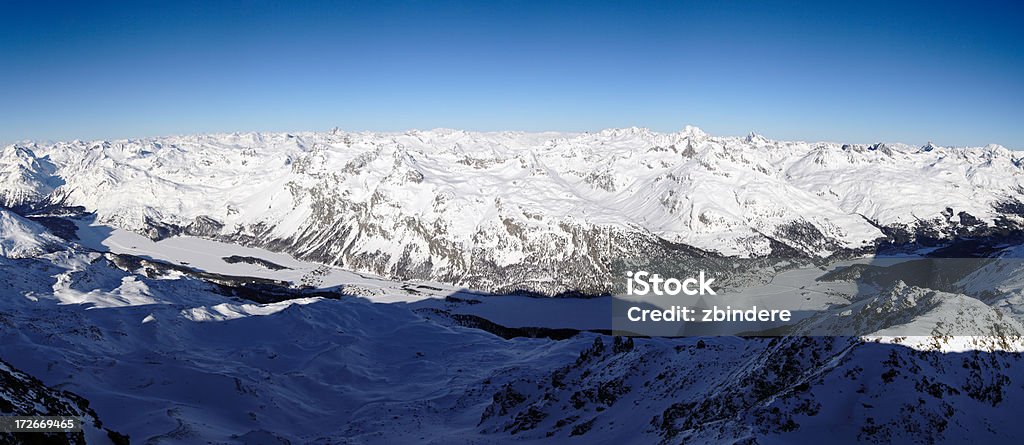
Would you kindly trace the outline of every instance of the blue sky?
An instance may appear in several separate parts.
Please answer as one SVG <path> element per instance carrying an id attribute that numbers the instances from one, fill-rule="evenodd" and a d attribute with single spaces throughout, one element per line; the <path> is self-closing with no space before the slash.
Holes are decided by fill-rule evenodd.
<path id="1" fill-rule="evenodd" d="M 0 141 L 118 138 L 204 132 L 325 130 L 336 126 L 348 130 L 398 130 L 443 127 L 477 130 L 592 130 L 633 125 L 673 132 L 690 123 L 718 135 L 742 135 L 752 130 L 773 138 L 856 142 L 899 141 L 916 144 L 981 145 L 992 142 L 1024 150 L 1024 7 L 1013 3 L 965 2 L 596 2 L 446 1 L 374 2 L 48 2 L 0 1 Z"/>

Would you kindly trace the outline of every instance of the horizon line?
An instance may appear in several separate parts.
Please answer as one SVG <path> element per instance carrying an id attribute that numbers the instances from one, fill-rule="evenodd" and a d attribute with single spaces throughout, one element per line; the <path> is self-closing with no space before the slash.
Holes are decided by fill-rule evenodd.
<path id="1" fill-rule="evenodd" d="M 752 136 L 758 136 L 771 141 L 816 144 L 864 145 L 883 144 L 896 144 L 908 146 L 922 146 L 933 145 L 946 148 L 984 148 L 990 146 L 998 146 L 1013 151 L 1020 151 L 1019 149 L 995 142 L 977 145 L 947 145 L 930 141 L 922 143 L 909 143 L 901 141 L 850 142 L 822 139 L 816 140 L 797 138 L 781 138 L 769 137 L 758 131 L 750 130 L 746 135 L 723 135 L 708 133 L 697 125 L 687 124 L 674 131 L 666 131 L 638 125 L 603 127 L 605 128 L 582 130 L 559 130 L 555 129 L 539 130 L 506 129 L 496 130 L 481 130 L 442 126 L 429 128 L 409 128 L 397 130 L 387 130 L 347 129 L 337 126 L 324 130 L 301 129 L 297 130 L 262 130 L 204 131 L 128 137 L 56 139 L 28 139 L 0 141 L 0 146 L 5 147 L 32 144 L 44 145 L 83 142 L 108 142 L 137 141 L 206 136 L 249 134 L 321 134 L 339 131 L 355 134 L 367 133 L 372 134 L 396 134 L 444 130 L 483 134 L 492 133 L 513 133 L 536 134 L 552 133 L 571 134 L 591 134 L 611 130 L 644 130 L 654 133 L 669 135 L 683 133 L 693 129 L 711 138 L 735 138 L 740 139 Z"/>

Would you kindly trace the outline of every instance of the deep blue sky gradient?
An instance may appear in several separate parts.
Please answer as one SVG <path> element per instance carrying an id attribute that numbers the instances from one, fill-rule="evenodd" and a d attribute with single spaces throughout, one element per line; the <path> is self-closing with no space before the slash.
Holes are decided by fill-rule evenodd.
<path id="1" fill-rule="evenodd" d="M 753 130 L 772 138 L 857 142 L 898 141 L 916 144 L 973 145 L 996 143 L 1024 150 L 1024 6 L 1019 2 L 688 2 L 418 1 L 396 2 L 66 2 L 0 0 L 0 140 L 120 138 L 208 132 L 325 130 L 335 126 L 348 130 L 395 130 L 442 127 L 476 130 L 590 130 L 637 125 L 670 132 L 692 123 L 716 135 L 741 135 Z"/>

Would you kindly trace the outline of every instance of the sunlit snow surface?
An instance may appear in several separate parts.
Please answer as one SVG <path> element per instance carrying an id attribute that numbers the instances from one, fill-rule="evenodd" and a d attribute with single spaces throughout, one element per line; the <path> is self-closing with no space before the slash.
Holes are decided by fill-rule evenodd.
<path id="1" fill-rule="evenodd" d="M 478 289 L 507 290 L 512 285 L 499 274 L 516 265 L 523 281 L 554 293 L 608 279 L 598 260 L 614 254 L 637 254 L 604 242 L 612 236 L 622 244 L 657 238 L 731 256 L 749 257 L 769 254 L 773 239 L 808 255 L 826 256 L 840 249 L 866 247 L 883 235 L 878 226 L 933 224 L 940 229 L 957 222 L 963 213 L 988 224 L 1007 214 L 996 207 L 1013 202 L 1024 183 L 1020 154 L 998 146 L 966 148 L 902 145 L 848 145 L 826 142 L 775 141 L 752 135 L 747 138 L 710 136 L 692 126 L 671 134 L 637 128 L 613 129 L 590 133 L 469 132 L 443 129 L 397 133 L 256 133 L 201 135 L 129 140 L 13 145 L 2 152 L 9 174 L 0 175 L 0 184 L 12 191 L 1 199 L 45 197 L 58 183 L 71 204 L 85 206 L 103 224 L 144 233 L 150 221 L 182 228 L 203 220 L 217 222 L 205 232 L 212 236 L 243 237 L 248 245 L 276 245 L 299 257 L 384 276 L 409 277 L 467 285 Z M 545 269 L 531 267 L 542 253 L 544 262 L 581 269 L 571 276 L 552 277 Z"/>
<path id="2" fill-rule="evenodd" d="M 194 443 L 198 442 L 259 443 L 275 436 L 306 442 L 334 443 L 332 437 L 379 443 L 418 442 L 432 429 L 413 426 L 433 423 L 448 441 L 462 442 L 476 435 L 473 419 L 480 410 L 465 410 L 465 401 L 496 368 L 522 363 L 546 368 L 570 359 L 589 341 L 505 340 L 480 330 L 444 326 L 424 319 L 402 304 L 379 304 L 357 296 L 342 299 L 302 298 L 267 305 L 224 297 L 207 284 L 180 274 L 151 279 L 115 268 L 98 253 L 74 247 L 31 258 L 0 258 L 0 355 L 19 368 L 48 382 L 85 394 L 102 419 L 141 442 Z M 152 254 L 154 259 L 189 263 L 209 271 L 280 279 L 297 278 L 314 266 L 271 253 L 195 239 L 173 238 L 157 243 L 130 233 L 83 226 L 79 232 L 82 244 L 121 253 Z M 401 290 L 402 285 L 335 270 L 322 286 L 350 285 L 377 287 L 381 301 L 413 297 Z M 254 266 L 222 263 L 221 255 L 256 255 L 294 269 L 277 274 Z M 490 395 L 477 392 L 471 403 L 486 405 Z M 391 430 L 376 423 L 384 420 L 408 426 Z M 421 402 L 436 406 L 431 415 L 419 408 Z"/>
<path id="3" fill-rule="evenodd" d="M 297 285 L 303 283 L 303 278 L 318 270 L 329 270 L 316 285 L 320 288 L 340 288 L 343 292 L 356 295 L 377 303 L 418 302 L 414 307 L 430 307 L 451 309 L 455 313 L 478 315 L 507 327 L 542 327 L 593 330 L 611 328 L 611 304 L 608 297 L 585 299 L 557 299 L 520 296 L 496 296 L 432 282 L 403 283 L 323 265 L 297 260 L 286 254 L 187 236 L 181 236 L 155 241 L 133 232 L 78 220 L 80 243 L 93 249 L 143 257 L 187 266 L 208 272 L 243 277 L 248 276 L 286 281 Z M 233 318 L 252 312 L 258 305 L 223 306 L 190 310 L 187 316 L 197 320 Z M 227 263 L 224 258 L 232 255 L 249 256 L 269 261 L 289 269 L 275 270 L 248 263 Z M 480 301 L 481 304 L 451 306 L 443 301 L 423 301 L 443 299 L 450 295 Z M 258 311 L 278 310 L 289 305 L 309 302 L 303 299 L 271 305 Z M 85 298 L 69 293 L 61 300 L 68 303 L 86 302 Z"/>
<path id="4" fill-rule="evenodd" d="M 11 258 L 28 257 L 40 254 L 56 246 L 62 245 L 63 241 L 47 232 L 44 228 L 33 222 L 25 219 L 8 210 L 0 208 L 0 256 Z"/>
<path id="5" fill-rule="evenodd" d="M 868 349 L 828 349 L 816 342 L 777 352 L 779 343 L 731 338 L 697 339 L 636 339 L 636 349 L 580 359 L 597 335 L 585 333 L 564 341 L 519 338 L 507 340 L 487 332 L 440 322 L 417 311 L 430 308 L 477 315 L 509 327 L 545 326 L 600 330 L 608 322 L 607 300 L 497 296 L 440 286 L 394 282 L 334 269 L 319 286 L 357 290 L 343 299 L 301 298 L 265 305 L 225 296 L 206 283 L 180 273 L 151 278 L 113 267 L 100 253 L 71 245 L 30 258 L 0 257 L 0 357 L 51 384 L 86 396 L 105 424 L 142 442 L 185 444 L 201 442 L 256 444 L 286 439 L 294 443 L 471 443 L 545 442 L 549 430 L 557 440 L 651 443 L 665 438 L 650 423 L 682 399 L 727 397 L 734 400 L 751 391 L 743 382 L 770 381 L 763 368 L 819 347 L 830 359 L 824 364 L 806 363 L 797 368 L 829 380 L 800 395 L 820 404 L 821 415 L 798 417 L 803 427 L 790 436 L 759 433 L 763 443 L 819 437 L 821 431 L 840 431 L 835 443 L 853 443 L 865 417 L 918 424 L 932 417 L 907 414 L 885 400 L 913 401 L 926 396 L 912 382 L 894 381 L 900 391 L 876 384 L 858 395 L 859 378 L 845 377 L 867 366 L 866 379 L 877 380 L 897 347 L 882 345 Z M 209 272 L 297 281 L 319 266 L 269 252 L 195 238 L 173 237 L 155 243 L 139 235 L 81 221 L 80 242 L 97 250 L 144 256 Z M 824 269 L 798 268 L 779 273 L 772 282 L 749 291 L 737 290 L 736 299 L 756 299 L 758 294 L 783 295 L 800 288 L 814 298 L 801 304 L 823 305 L 854 297 L 855 287 L 814 282 Z M 882 342 L 950 352 L 1004 347 L 982 340 L 879 338 Z M 600 388 L 623 383 L 631 388 L 615 405 L 573 404 L 574 391 Z M 690 438 L 695 443 L 715 443 L 714 437 L 744 438 L 773 422 L 746 416 L 722 431 Z M 949 356 L 945 371 L 930 371 L 929 377 L 959 385 L 960 378 L 987 381 L 1005 370 L 959 376 L 961 356 Z M 506 388 L 516 387 L 526 401 L 488 419 L 482 417 Z M 1005 425 L 992 406 L 961 396 L 962 416 L 980 416 Z M 546 415 L 535 428 L 511 436 L 506 428 L 524 418 L 530 405 Z M 950 437 L 1008 437 L 1002 433 L 973 428 L 976 422 L 963 420 Z M 230 255 L 252 256 L 290 268 L 276 271 L 249 264 L 228 264 L 222 259 Z M 1018 386 L 1009 386 L 1000 410 L 1020 406 Z M 570 387 L 550 387 L 560 369 L 572 370 Z M 572 429 L 592 419 L 599 419 L 590 435 L 571 436 Z M 848 414 L 854 400 L 870 401 L 877 411 Z M 783 389 L 771 403 L 785 408 L 793 389 Z M 30 226 L 29 245 L 48 234 L 42 228 Z M 1011 358 L 1001 357 L 993 360 L 1013 366 Z M 1002 271 L 1010 279 L 1018 272 Z M 459 300 L 444 300 L 449 292 Z"/>
<path id="6" fill-rule="evenodd" d="M 244 443 L 237 435 L 264 429 L 303 443 L 322 437 L 349 437 L 378 443 L 417 442 L 430 428 L 412 429 L 411 425 L 432 424 L 451 441 L 461 442 L 459 427 L 472 437 L 474 422 L 442 411 L 420 411 L 411 401 L 434 404 L 437 409 L 453 408 L 496 368 L 524 361 L 543 366 L 567 361 L 587 339 L 567 342 L 536 340 L 507 341 L 481 331 L 441 326 L 424 320 L 405 308 L 353 298 L 342 300 L 303 299 L 265 305 L 228 301 L 201 285 L 184 280 L 147 281 L 155 302 L 132 301 L 118 306 L 98 298 L 71 305 L 65 298 L 30 300 L 21 295 L 47 295 L 54 270 L 41 270 L 25 281 L 12 277 L 11 268 L 19 268 L 17 277 L 24 277 L 29 268 L 3 262 L 2 322 L 21 329 L 0 328 L 0 354 L 24 371 L 86 396 L 105 421 L 140 441 L 161 438 L 171 443 L 221 442 Z M 375 424 L 394 415 L 403 416 L 393 430 Z M 488 397 L 473 398 L 475 404 L 487 404 Z M 121 285 L 106 298 L 115 299 Z"/>
<path id="7" fill-rule="evenodd" d="M 356 273 L 339 268 L 297 260 L 287 254 L 188 236 L 177 236 L 157 241 L 127 230 L 96 224 L 81 219 L 76 221 L 81 244 L 96 250 L 137 256 L 190 267 L 203 271 L 232 276 L 265 278 L 289 282 L 296 286 L 309 282 L 318 288 L 329 288 L 341 286 L 348 293 L 357 293 L 376 302 L 404 302 L 446 296 L 458 289 L 434 282 L 420 282 L 414 294 L 402 288 L 404 284 L 366 274 Z M 283 267 L 278 270 L 244 262 L 228 263 L 225 257 L 238 256 L 259 258 Z"/>
<path id="8" fill-rule="evenodd" d="M 333 289 L 378 303 L 411 303 L 411 308 L 436 308 L 452 313 L 479 316 L 505 327 L 514 328 L 537 327 L 603 331 L 636 328 L 625 320 L 625 312 L 607 296 L 588 298 L 551 298 L 517 295 L 494 295 L 432 282 L 400 282 L 299 260 L 285 254 L 194 237 L 178 236 L 155 241 L 133 232 L 78 220 L 80 243 L 96 250 L 132 255 L 182 265 L 202 271 L 240 277 L 256 277 L 285 281 L 297 287 L 319 270 L 314 288 Z M 719 295 L 705 303 L 738 308 L 785 308 L 793 312 L 797 321 L 839 307 L 844 307 L 862 296 L 879 290 L 850 282 L 817 280 L 826 272 L 857 264 L 888 266 L 920 257 L 905 255 L 892 257 L 869 257 L 835 262 L 826 268 L 810 265 L 779 270 L 768 282 L 718 289 Z M 158 303 L 162 301 L 133 277 L 117 277 L 106 292 L 82 292 L 68 287 L 65 273 L 53 287 L 54 295 L 64 303 L 88 303 L 98 306 L 114 306 Z M 194 320 L 221 320 L 275 312 L 293 304 L 306 304 L 316 299 L 302 299 L 270 305 L 227 304 L 187 311 L 184 315 Z M 737 325 L 708 323 L 697 329 L 667 331 L 659 335 L 723 335 L 767 330 L 791 323 L 748 323 Z M 880 336 L 928 332 L 935 320 L 924 319 L 904 326 L 888 327 L 888 331 L 852 331 L 840 329 L 827 335 L 855 335 L 871 333 Z M 995 266 L 984 268 L 964 280 L 972 283 L 1003 283 L 1004 287 L 1017 285 L 1012 279 L 1020 274 L 1021 264 L 1010 264 L 1011 277 L 986 276 Z M 650 307 L 666 308 L 695 302 L 696 298 L 651 295 L 635 299 Z M 286 268 L 277 270 L 250 263 L 229 263 L 223 259 L 233 255 L 258 258 Z M 1008 299 L 1017 298 L 1020 286 L 1005 290 Z M 1017 306 L 1002 302 L 1003 310 L 1013 311 Z M 950 306 L 952 311 L 961 311 L 961 306 Z M 445 299 L 450 296 L 457 298 L 455 302 Z"/>
<path id="9" fill-rule="evenodd" d="M 453 266 L 473 251 L 502 266 L 526 262 L 533 248 L 570 263 L 588 244 L 561 243 L 579 230 L 615 230 L 658 236 L 727 254 L 757 255 L 768 249 L 756 231 L 770 232 L 796 220 L 806 221 L 841 247 L 860 247 L 880 234 L 866 218 L 886 224 L 943 219 L 946 205 L 991 222 L 994 205 L 1022 185 L 1018 155 L 996 146 L 972 149 L 855 146 L 712 137 L 692 128 L 671 135 L 630 128 L 590 134 L 469 133 L 447 130 L 393 134 L 255 134 L 176 137 L 137 141 L 81 142 L 4 149 L 0 174 L 5 200 L 44 197 L 65 181 L 72 201 L 100 219 L 77 219 L 80 246 L 59 240 L 39 225 L 6 211 L 0 218 L 0 357 L 49 384 L 85 396 L 107 425 L 141 443 L 413 443 L 601 442 L 616 443 L 760 443 L 893 441 L 938 437 L 948 442 L 1013 443 L 1019 436 L 1014 414 L 1024 408 L 1019 355 L 990 352 L 1021 350 L 1019 341 L 943 336 L 901 337 L 885 323 L 864 339 L 831 337 L 638 339 L 628 346 L 587 331 L 563 341 L 501 337 L 436 314 L 474 315 L 505 328 L 607 329 L 612 318 L 609 297 L 582 299 L 497 296 L 426 281 L 396 281 L 303 261 L 284 254 L 187 236 L 174 236 L 155 242 L 143 236 L 148 218 L 184 226 L 205 215 L 224 223 L 223 240 L 267 222 L 279 239 L 303 238 L 294 251 L 360 254 L 381 251 L 389 267 L 412 245 L 413 261 L 432 261 L 438 274 L 460 271 Z M 902 286 L 884 290 L 815 280 L 826 271 L 813 266 L 779 270 L 770 282 L 721 290 L 738 305 L 774 300 L 801 310 L 830 311 L 816 326 L 828 329 L 846 321 L 843 309 L 908 306 L 906 324 L 954 323 L 981 319 L 1012 334 L 1020 319 L 1022 270 L 1009 261 L 982 268 L 958 284 L 989 299 Z M 339 298 L 304 297 L 264 305 L 244 300 L 181 271 L 154 276 L 115 267 L 102 252 L 134 255 L 215 274 L 265 278 L 336 292 Z M 231 256 L 260 258 L 285 269 L 224 261 Z M 359 228 L 347 238 L 322 237 L 321 228 Z M 801 428 L 782 432 L 786 416 L 793 416 Z M 828 254 L 827 246 L 806 246 L 810 254 Z M 885 422 L 889 433 L 863 436 Z"/>

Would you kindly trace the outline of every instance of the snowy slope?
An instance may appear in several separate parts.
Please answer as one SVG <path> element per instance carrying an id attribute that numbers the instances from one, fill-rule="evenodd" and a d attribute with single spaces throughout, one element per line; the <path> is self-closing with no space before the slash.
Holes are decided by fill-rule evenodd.
<path id="1" fill-rule="evenodd" d="M 113 429 L 130 434 L 133 442 L 188 443 L 204 442 L 227 443 L 336 443 L 350 440 L 361 443 L 413 443 L 432 436 L 445 443 L 464 442 L 477 435 L 474 426 L 490 396 L 480 384 L 495 370 L 524 363 L 542 370 L 574 357 L 586 341 L 506 340 L 478 330 L 442 325 L 427 320 L 399 304 L 374 304 L 360 298 L 337 300 L 306 298 L 260 305 L 228 298 L 207 283 L 181 276 L 154 280 L 118 269 L 97 254 L 66 251 L 62 255 L 2 261 L 0 276 L 0 357 L 49 384 L 79 392 Z M 71 301 L 58 291 L 72 289 L 91 298 Z"/>
<path id="2" fill-rule="evenodd" d="M 772 339 L 694 338 L 679 341 L 598 339 L 574 361 L 550 373 L 524 372 L 508 377 L 483 415 L 481 427 L 490 434 L 509 434 L 522 441 L 569 443 L 685 443 L 689 444 L 898 443 L 1018 443 L 1020 430 L 1014 413 L 1022 407 L 1021 356 L 1015 353 L 970 351 L 962 353 L 923 352 L 896 345 L 862 342 L 851 338 L 801 337 Z"/>
<path id="3" fill-rule="evenodd" d="M 106 256 L 73 248 L 33 258 L 0 260 L 0 357 L 52 387 L 73 391 L 86 399 L 107 428 L 130 435 L 132 442 L 182 444 L 205 442 L 240 444 L 273 443 L 649 443 L 795 443 L 828 441 L 832 443 L 900 442 L 921 438 L 930 443 L 960 443 L 971 440 L 1010 444 L 1018 435 L 1015 414 L 1024 404 L 1021 355 L 997 350 L 955 352 L 940 347 L 922 350 L 847 337 L 627 339 L 583 333 L 561 341 L 522 338 L 504 339 L 483 331 L 447 324 L 402 304 L 376 304 L 357 297 L 339 299 L 299 298 L 266 305 L 229 298 L 208 283 L 180 274 L 154 278 L 119 268 Z M 882 296 L 914 297 L 910 288 L 900 288 Z M 12 392 L 0 386 L 0 396 Z"/>
<path id="4" fill-rule="evenodd" d="M 94 225 L 85 220 L 75 220 L 77 227 L 77 244 L 96 251 L 130 255 L 178 265 L 193 269 L 227 276 L 264 278 L 288 283 L 293 287 L 324 289 L 343 288 L 346 293 L 357 294 L 377 302 L 406 302 L 429 298 L 442 298 L 458 290 L 454 287 L 432 282 L 404 283 L 316 263 L 298 260 L 287 254 L 213 240 L 185 235 L 155 241 L 137 233 L 101 225 Z"/>
<path id="5" fill-rule="evenodd" d="M 91 444 L 110 444 L 119 445 L 127 443 L 127 437 L 104 428 L 93 410 L 89 408 L 88 401 L 72 393 L 48 387 L 37 379 L 14 368 L 0 359 L 0 416 L 77 416 L 82 422 L 82 431 L 78 433 L 62 434 L 11 433 L 0 432 L 0 443 L 8 444 L 31 443 L 62 443 L 78 445 Z"/>
<path id="6" fill-rule="evenodd" d="M 809 292 L 808 305 L 842 304 L 819 319 L 825 328 L 851 319 L 868 325 L 871 338 L 831 337 L 628 339 L 571 331 L 555 340 L 523 337 L 528 327 L 600 328 L 589 322 L 608 318 L 607 299 L 481 296 L 448 287 L 452 298 L 425 300 L 413 304 L 373 302 L 407 300 L 414 285 L 351 274 L 327 274 L 346 293 L 312 297 L 289 285 L 290 297 L 265 304 L 240 298 L 213 271 L 286 278 L 312 266 L 281 254 L 183 235 L 157 241 L 79 221 L 80 240 L 56 245 L 52 251 L 22 258 L 0 257 L 0 358 L 12 366 L 0 369 L 26 381 L 10 367 L 40 379 L 32 388 L 60 388 L 82 396 L 109 429 L 130 435 L 132 442 L 182 444 L 205 442 L 236 444 L 297 443 L 703 443 L 901 442 L 960 443 L 970 440 L 1011 444 L 1019 435 L 1015 413 L 1024 406 L 1021 324 L 980 299 L 901 284 L 865 297 L 870 288 L 843 282 L 815 284 L 829 267 L 796 268 L 777 275 L 772 285 L 755 285 L 748 291 L 764 296 Z M 128 251 L 166 261 L 195 263 L 202 273 L 178 265 L 155 271 L 153 263 L 129 260 Z M 224 262 L 224 255 L 253 256 L 288 269 Z M 997 297 L 1014 290 L 1015 271 L 1003 271 L 1003 281 L 990 285 Z M 977 261 L 979 269 L 960 284 L 966 289 L 997 272 Z M 0 397 L 18 396 L 20 385 L 0 382 Z M 471 328 L 459 316 L 479 316 L 485 329 Z M 918 338 L 894 337 L 911 328 L 929 333 Z M 45 228 L 36 227 L 35 238 L 53 237 Z M 489 318 L 514 329 L 485 326 Z M 374 285 L 383 295 L 360 296 Z M 1006 245 L 997 255 L 1013 255 L 1017 250 Z M 419 288 L 439 295 L 445 288 Z M 971 327 L 973 337 L 955 336 Z M 902 264 L 900 258 L 873 265 Z"/>
<path id="7" fill-rule="evenodd" d="M 55 167 L 46 160 L 38 158 L 29 146 L 6 146 L 0 154 L 0 184 L 4 184 L 0 189 L 0 206 L 10 207 L 33 201 L 42 201 L 63 183 L 53 176 Z"/>
<path id="8" fill-rule="evenodd" d="M 945 340 L 951 337 L 986 337 L 999 338 L 1001 347 L 996 349 L 1019 351 L 1024 350 L 1024 327 L 1019 322 L 977 299 L 961 294 L 953 294 L 910 286 L 899 280 L 895 285 L 871 297 L 818 315 L 801 326 L 797 332 L 801 335 L 832 336 L 851 335 L 862 335 L 872 337 L 886 337 L 909 336 L 932 337 Z M 1002 339 L 1015 339 L 1008 344 Z M 978 346 L 971 349 L 982 349 Z"/>
<path id="9" fill-rule="evenodd" d="M 19 258 L 33 256 L 54 250 L 64 242 L 60 239 L 47 232 L 45 228 L 10 211 L 0 208 L 0 256 L 11 258 Z"/>
<path id="10" fill-rule="evenodd" d="M 710 136 L 689 126 L 676 134 L 633 128 L 578 134 L 501 132 L 481 133 L 447 130 L 371 133 L 226 134 L 6 147 L 2 161 L 21 173 L 2 176 L 0 187 L 16 198 L 43 194 L 55 184 L 70 194 L 70 202 L 97 213 L 98 222 L 159 238 L 184 233 L 288 252 L 299 258 L 395 278 L 425 279 L 490 290 L 525 288 L 551 293 L 569 289 L 603 291 L 616 274 L 616 258 L 677 258 L 681 245 L 729 256 L 797 255 L 824 256 L 846 249 L 866 248 L 885 235 L 904 241 L 922 235 L 940 237 L 1021 223 L 1022 156 L 999 146 L 975 148 L 924 147 L 771 141 L 756 135 L 740 138 Z"/>

